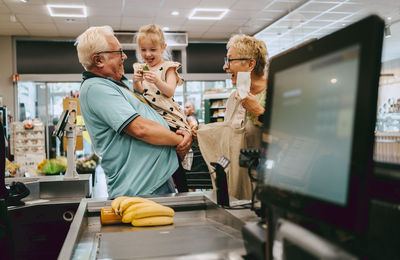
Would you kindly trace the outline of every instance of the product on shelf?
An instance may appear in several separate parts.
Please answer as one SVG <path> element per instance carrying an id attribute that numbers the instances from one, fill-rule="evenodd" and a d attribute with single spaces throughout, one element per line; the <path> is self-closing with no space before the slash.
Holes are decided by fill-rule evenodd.
<path id="1" fill-rule="evenodd" d="M 14 156 L 14 162 L 20 165 L 20 172 L 23 174 L 27 172 L 32 176 L 37 175 L 37 165 L 41 162 L 46 158 L 45 153 L 45 137 L 44 126 L 40 119 L 34 119 L 32 120 L 26 120 L 22 122 L 16 122 L 12 123 L 12 153 Z"/>
<path id="2" fill-rule="evenodd" d="M 5 171 L 8 172 L 11 177 L 14 177 L 17 173 L 17 172 L 20 167 L 20 165 L 16 163 L 12 162 L 10 162 L 6 157 L 6 164 Z"/>
<path id="3" fill-rule="evenodd" d="M 94 172 L 99 160 L 99 159 L 96 154 L 92 154 L 90 157 L 86 158 L 81 158 L 77 160 L 76 165 L 76 169 L 79 174 L 95 173 Z"/>

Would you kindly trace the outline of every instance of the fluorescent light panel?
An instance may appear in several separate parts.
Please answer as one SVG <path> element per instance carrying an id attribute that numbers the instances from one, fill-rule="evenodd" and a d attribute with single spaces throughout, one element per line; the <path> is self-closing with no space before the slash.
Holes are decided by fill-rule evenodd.
<path id="1" fill-rule="evenodd" d="M 305 19 L 303 22 L 299 23 L 290 30 L 285 29 L 280 33 L 276 36 L 276 32 L 271 34 L 271 30 L 275 32 L 277 28 L 280 28 L 280 23 L 284 21 L 290 21 L 289 17 L 296 15 L 296 13 L 304 14 L 304 10 L 302 10 L 314 1 L 306 2 L 294 10 L 278 20 L 273 23 L 263 30 L 253 36 L 257 38 L 266 42 L 270 55 L 272 56 L 278 53 L 296 45 L 302 42 L 314 37 L 319 38 L 323 35 L 328 34 L 321 32 L 331 29 L 329 33 L 338 29 L 331 26 L 335 23 L 340 24 L 346 21 L 347 22 L 350 18 L 361 11 L 356 11 L 352 13 L 348 13 L 348 15 L 329 24 L 316 28 L 310 32 L 302 33 L 302 36 L 299 38 L 291 33 L 302 27 L 307 29 L 307 25 L 314 21 L 318 21 L 320 17 L 333 11 L 342 5 L 347 1 L 343 1 L 341 2 L 335 2 L 335 5 L 319 13 L 311 18 Z M 289 43 L 287 43 L 288 39 L 291 39 Z M 296 41 L 292 39 L 297 38 Z"/>
<path id="2" fill-rule="evenodd" d="M 229 10 L 230 9 L 217 9 L 199 8 L 195 8 L 190 14 L 188 18 L 188 19 L 193 20 L 220 20 L 226 15 Z"/>
<path id="3" fill-rule="evenodd" d="M 87 13 L 86 6 L 80 5 L 47 5 L 47 9 L 48 9 L 51 16 L 56 17 L 78 17 L 82 18 L 87 17 Z"/>

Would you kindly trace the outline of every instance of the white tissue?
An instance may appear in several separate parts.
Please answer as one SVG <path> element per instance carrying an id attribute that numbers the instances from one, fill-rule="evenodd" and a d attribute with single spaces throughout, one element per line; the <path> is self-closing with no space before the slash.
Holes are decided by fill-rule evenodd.
<path id="1" fill-rule="evenodd" d="M 247 97 L 250 90 L 251 81 L 250 76 L 250 72 L 238 72 L 237 75 L 237 80 L 236 84 L 239 96 L 242 98 L 243 98 Z"/>

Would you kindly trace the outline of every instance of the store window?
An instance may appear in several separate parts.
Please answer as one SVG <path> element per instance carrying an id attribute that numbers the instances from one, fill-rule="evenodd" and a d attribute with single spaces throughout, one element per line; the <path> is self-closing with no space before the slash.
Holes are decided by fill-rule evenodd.
<path id="1" fill-rule="evenodd" d="M 80 86 L 80 82 L 45 82 L 21 81 L 18 84 L 18 121 L 23 121 L 27 119 L 32 119 L 39 118 L 45 126 L 46 140 L 46 153 L 48 158 L 53 158 L 62 154 L 63 154 L 61 141 L 52 136 L 52 131 L 55 125 L 56 125 L 63 110 L 63 99 L 67 97 L 72 97 L 77 95 Z M 87 156 L 91 154 L 91 146 L 88 142 L 84 140 L 83 145 L 84 147 L 82 151 L 77 151 L 77 155 L 82 156 Z"/>
<path id="2" fill-rule="evenodd" d="M 56 83 L 47 83 L 48 89 L 48 114 L 49 124 L 54 125 L 56 124 L 60 116 L 63 111 L 63 100 L 67 97 L 78 97 L 79 90 L 81 82 L 58 82 Z"/>
<path id="3" fill-rule="evenodd" d="M 45 99 L 46 94 L 45 93 L 46 84 L 43 82 L 22 82 L 24 81 L 18 83 L 18 117 L 19 121 L 24 121 L 22 120 L 28 119 L 41 118 L 42 122 L 46 122 L 46 115 L 42 113 L 39 113 L 39 110 L 44 112 L 46 108 Z"/>

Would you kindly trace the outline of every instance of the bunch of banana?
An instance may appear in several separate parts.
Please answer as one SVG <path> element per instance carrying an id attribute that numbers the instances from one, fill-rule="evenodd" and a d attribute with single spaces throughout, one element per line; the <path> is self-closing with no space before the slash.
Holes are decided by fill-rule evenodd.
<path id="1" fill-rule="evenodd" d="M 102 212 L 102 224 L 111 224 L 116 223 L 115 221 L 126 223 L 130 223 L 134 226 L 147 226 L 168 225 L 173 223 L 174 211 L 172 208 L 164 206 L 150 200 L 138 197 L 129 197 L 123 196 L 117 198 L 112 201 L 111 206 L 112 210 L 117 217 L 112 218 L 113 221 L 108 222 L 108 221 L 103 219 L 107 216 L 103 215 L 103 209 Z"/>
<path id="2" fill-rule="evenodd" d="M 124 211 L 130 206 L 138 203 L 147 202 L 153 202 L 150 200 L 138 197 L 134 197 L 122 196 L 116 198 L 112 201 L 111 206 L 116 214 L 122 216 L 123 211 Z"/>

